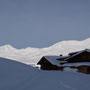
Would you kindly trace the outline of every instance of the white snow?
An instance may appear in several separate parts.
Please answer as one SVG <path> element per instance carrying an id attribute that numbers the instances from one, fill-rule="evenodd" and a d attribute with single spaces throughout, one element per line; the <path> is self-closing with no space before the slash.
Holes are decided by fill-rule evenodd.
<path id="1" fill-rule="evenodd" d="M 62 71 L 64 72 L 58 71 L 42 71 L 32 67 L 28 65 L 27 65 L 14 61 L 2 58 L 0 58 L 0 90 L 90 90 L 90 75 L 81 73 L 74 72 Z"/>
<path id="2" fill-rule="evenodd" d="M 80 66 L 85 65 L 90 66 L 90 62 L 79 62 L 75 63 L 69 63 L 63 64 L 60 66 Z"/>
<path id="3" fill-rule="evenodd" d="M 57 55 L 59 56 L 60 54 L 67 55 L 69 53 L 79 51 L 79 50 L 90 49 L 90 38 L 87 39 L 82 41 L 69 40 L 71 41 L 62 41 L 51 46 L 46 48 L 34 48 L 28 47 L 24 49 L 17 49 L 9 45 L 5 45 L 0 47 L 0 57 L 2 57 L 15 60 L 26 64 L 30 64 L 34 63 L 35 64 L 44 56 L 50 55 L 50 56 L 52 55 L 57 56 Z"/>
<path id="4" fill-rule="evenodd" d="M 70 67 L 66 67 L 65 69 L 64 67 L 64 71 L 71 72 L 77 72 L 79 70 L 75 69 L 71 69 Z"/>

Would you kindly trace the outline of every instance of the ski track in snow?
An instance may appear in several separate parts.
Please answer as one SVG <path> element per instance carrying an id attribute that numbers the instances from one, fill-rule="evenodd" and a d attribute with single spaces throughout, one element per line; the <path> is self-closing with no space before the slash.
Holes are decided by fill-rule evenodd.
<path id="1" fill-rule="evenodd" d="M 70 89 L 71 90 L 78 90 L 62 82 L 60 82 L 60 86 L 61 85 L 65 87 Z"/>

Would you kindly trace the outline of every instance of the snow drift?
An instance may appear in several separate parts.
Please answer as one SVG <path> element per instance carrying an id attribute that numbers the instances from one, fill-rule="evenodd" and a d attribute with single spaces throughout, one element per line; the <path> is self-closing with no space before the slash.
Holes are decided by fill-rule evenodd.
<path id="1" fill-rule="evenodd" d="M 51 46 L 46 48 L 34 48 L 28 47 L 24 49 L 17 49 L 9 45 L 1 46 L 0 49 L 0 57 L 2 57 L 15 60 L 21 62 L 28 64 L 35 64 L 40 60 L 42 56 L 52 55 L 56 56 L 54 55 L 59 55 L 61 54 L 66 55 L 71 52 L 77 51 L 85 49 L 90 49 L 90 38 L 87 39 L 82 41 L 76 41 L 72 40 L 68 41 L 62 41 Z"/>
<path id="2" fill-rule="evenodd" d="M 23 64 L 19 62 L 10 60 L 8 59 L 0 58 L 0 90 L 90 90 L 90 75 L 79 73 L 74 72 L 70 72 L 66 71 L 67 72 L 55 71 L 41 71 L 28 65 Z"/>

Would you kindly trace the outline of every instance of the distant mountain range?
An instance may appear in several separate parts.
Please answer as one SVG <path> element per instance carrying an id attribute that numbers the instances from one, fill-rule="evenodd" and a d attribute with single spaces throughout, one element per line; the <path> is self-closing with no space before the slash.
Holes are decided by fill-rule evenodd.
<path id="1" fill-rule="evenodd" d="M 0 57 L 2 57 L 14 60 L 27 64 L 35 64 L 40 60 L 42 56 L 50 55 L 59 56 L 60 54 L 67 55 L 68 53 L 77 51 L 85 49 L 90 49 L 90 38 L 87 39 L 82 41 L 71 40 L 67 41 L 62 41 L 55 44 L 49 47 L 45 48 L 33 48 L 29 47 L 22 49 L 17 49 L 13 47 L 10 45 L 5 45 L 0 47 Z"/>

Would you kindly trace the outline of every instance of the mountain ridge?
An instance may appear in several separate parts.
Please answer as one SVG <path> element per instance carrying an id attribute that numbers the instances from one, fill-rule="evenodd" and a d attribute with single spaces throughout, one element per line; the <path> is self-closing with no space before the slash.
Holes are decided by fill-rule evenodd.
<path id="1" fill-rule="evenodd" d="M 35 64 L 39 61 L 42 56 L 51 55 L 59 55 L 61 54 L 66 55 L 71 52 L 77 51 L 85 49 L 90 49 L 90 38 L 80 41 L 73 40 L 63 41 L 57 43 L 51 46 L 43 48 L 35 48 L 29 47 L 22 49 L 17 49 L 12 46 L 8 44 L 9 45 L 0 46 L 0 57 L 6 58 L 14 60 L 25 63 L 26 64 L 30 64 L 34 63 Z"/>

